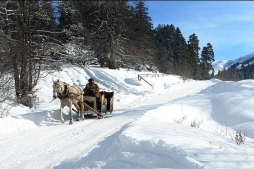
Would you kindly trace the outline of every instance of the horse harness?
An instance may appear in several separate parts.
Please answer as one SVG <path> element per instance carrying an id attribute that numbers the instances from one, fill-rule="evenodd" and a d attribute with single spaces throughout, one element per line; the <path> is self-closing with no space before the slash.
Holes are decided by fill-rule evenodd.
<path id="1" fill-rule="evenodd" d="M 79 98 L 76 97 L 84 94 L 81 91 L 81 94 L 77 94 L 73 92 L 69 92 L 68 89 L 68 87 L 71 87 L 70 85 L 64 82 L 63 83 L 64 89 L 62 89 L 61 84 L 60 86 L 59 82 L 54 82 L 54 88 L 53 92 L 56 92 L 57 93 L 57 96 L 60 100 L 63 99 L 70 97 L 74 98 L 80 101 L 81 101 Z M 103 118 L 103 115 L 102 115 L 94 109 L 82 101 L 82 102 L 87 108 L 93 111 L 99 116 Z M 55 87 L 57 84 L 59 89 L 60 87 L 61 91 L 64 91 L 61 93 L 60 94 L 58 90 L 56 91 L 55 88 L 57 87 Z M 76 91 L 77 89 L 73 87 L 71 88 L 74 88 Z"/>
<path id="2" fill-rule="evenodd" d="M 58 85 L 58 87 L 62 90 L 60 91 L 64 91 L 61 93 L 58 91 L 53 91 L 57 93 L 57 97 L 60 99 L 65 99 L 69 97 L 73 97 L 71 96 L 74 95 L 79 96 L 83 94 L 81 93 L 82 94 L 77 94 L 72 92 L 72 93 L 67 90 L 68 86 L 71 87 L 70 85 L 64 82 L 63 83 L 64 89 L 62 89 L 61 85 L 60 85 L 58 81 L 57 84 L 55 82 L 54 85 Z"/>

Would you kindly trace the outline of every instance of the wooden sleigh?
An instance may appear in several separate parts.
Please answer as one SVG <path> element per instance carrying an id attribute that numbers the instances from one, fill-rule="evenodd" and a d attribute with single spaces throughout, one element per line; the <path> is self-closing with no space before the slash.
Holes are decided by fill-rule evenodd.
<path id="1" fill-rule="evenodd" d="M 114 96 L 114 92 L 110 92 L 102 91 L 100 92 L 101 96 L 101 100 L 100 101 L 98 100 L 97 99 L 94 94 L 88 94 L 84 95 L 83 100 L 84 103 L 88 105 L 92 108 L 97 111 L 101 114 L 105 113 L 105 117 L 109 111 L 110 115 L 112 114 L 113 108 Z M 84 115 L 87 116 L 98 116 L 98 113 L 95 112 L 85 107 Z"/>

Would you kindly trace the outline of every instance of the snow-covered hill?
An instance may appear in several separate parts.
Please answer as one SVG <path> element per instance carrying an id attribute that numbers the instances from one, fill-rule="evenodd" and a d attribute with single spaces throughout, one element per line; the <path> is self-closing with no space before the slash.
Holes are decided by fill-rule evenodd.
<path id="1" fill-rule="evenodd" d="M 36 87 L 39 89 L 37 93 L 39 98 L 36 108 L 29 109 L 20 105 L 13 105 L 9 116 L 0 119 L 0 169 L 16 168 L 29 169 L 33 168 L 40 169 L 50 168 L 55 169 L 71 168 L 75 169 L 104 168 L 112 169 L 147 168 L 167 168 L 196 169 L 203 168 L 212 169 L 217 168 L 243 169 L 253 168 L 254 162 L 253 144 L 254 140 L 254 116 L 253 112 L 254 98 L 253 81 L 247 80 L 236 82 L 225 82 L 214 79 L 205 81 L 183 80 L 178 76 L 158 74 L 154 76 L 142 76 L 154 86 L 152 87 L 142 80 L 138 80 L 139 72 L 132 70 L 114 70 L 90 67 L 83 68 L 66 65 L 62 70 L 40 81 Z M 52 79 L 59 79 L 68 83 L 84 87 L 90 77 L 94 78 L 103 91 L 115 91 L 114 100 L 114 109 L 112 117 L 103 119 L 86 119 L 82 121 L 74 121 L 74 125 L 69 125 L 68 108 L 64 109 L 65 124 L 60 123 L 59 112 L 60 100 L 51 101 L 53 92 L 52 85 Z M 242 131 L 246 136 L 241 145 L 237 145 L 236 141 L 237 131 Z"/>
<path id="2" fill-rule="evenodd" d="M 246 63 L 253 64 L 254 62 L 254 52 L 252 53 L 251 53 L 245 56 L 243 56 L 239 58 L 231 60 L 226 60 L 216 61 L 213 63 L 213 67 L 215 70 L 215 74 L 217 74 L 219 70 L 223 70 L 224 68 L 227 69 L 231 67 L 232 65 L 236 65 L 235 67 L 239 69 L 241 68 L 241 66 L 243 63 L 248 64 Z"/>

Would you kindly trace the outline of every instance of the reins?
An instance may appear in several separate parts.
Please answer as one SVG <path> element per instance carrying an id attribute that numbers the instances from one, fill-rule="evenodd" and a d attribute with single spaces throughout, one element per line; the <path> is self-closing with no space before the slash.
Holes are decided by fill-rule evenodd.
<path id="1" fill-rule="evenodd" d="M 61 92 L 66 94 L 62 94 L 58 92 L 60 91 L 53 91 L 57 93 L 57 97 L 60 99 L 67 98 L 68 97 L 68 93 L 66 92 L 67 90 L 67 85 L 69 84 L 63 83 L 64 87 L 64 89 L 62 89 L 61 85 L 58 83 L 60 82 L 57 83 L 63 92 Z M 53 98 L 52 102 L 54 100 Z"/>
<path id="2" fill-rule="evenodd" d="M 78 98 L 78 96 L 83 95 L 82 89 L 80 94 L 80 91 L 76 88 L 75 87 L 77 86 L 71 86 L 64 82 L 63 84 L 64 88 L 65 89 L 62 89 L 62 85 L 58 83 L 57 82 L 58 88 L 58 90 L 55 90 L 56 87 L 54 86 L 54 88 L 53 92 L 57 93 L 57 97 L 61 100 L 65 98 L 73 98 L 77 100 L 90 110 L 94 112 L 98 115 L 98 118 L 103 118 L 104 116 L 99 112 L 93 108 L 91 107 L 82 100 Z M 53 102 L 56 98 L 53 99 L 53 100 L 49 102 L 49 103 Z M 61 89 L 62 93 L 58 92 L 60 91 L 59 88 Z M 54 83 L 54 85 L 57 85 L 55 83 Z M 70 92 L 70 88 L 72 89 Z M 74 92 L 76 91 L 77 93 Z M 68 88 L 69 86 L 69 90 Z"/>
<path id="3" fill-rule="evenodd" d="M 50 103 L 54 101 L 56 99 L 52 98 L 54 99 L 48 103 Z"/>
<path id="4" fill-rule="evenodd" d="M 85 106 L 90 110 L 94 112 L 99 116 L 102 118 L 105 117 L 103 115 L 93 108 L 89 106 L 89 105 L 82 101 L 78 98 L 72 95 L 69 96 L 72 97 L 78 100 Z"/>
<path id="5" fill-rule="evenodd" d="M 64 99 L 70 97 L 71 97 L 71 95 L 79 96 L 84 94 L 82 93 L 78 94 L 73 92 L 69 92 L 71 91 L 67 90 L 67 87 L 71 88 L 77 91 L 78 93 L 78 90 L 74 87 L 71 86 L 64 82 L 63 83 L 64 89 L 62 89 L 61 85 L 59 83 L 58 81 L 58 84 L 63 92 L 61 93 L 58 92 L 60 91 L 53 91 L 57 93 L 57 97 L 60 99 Z M 52 102 L 54 99 L 51 101 Z"/>

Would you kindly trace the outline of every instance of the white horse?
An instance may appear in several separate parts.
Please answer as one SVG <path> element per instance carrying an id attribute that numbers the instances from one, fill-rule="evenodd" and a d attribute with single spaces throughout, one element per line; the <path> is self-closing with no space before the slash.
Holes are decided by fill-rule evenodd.
<path id="1" fill-rule="evenodd" d="M 75 106 L 78 112 L 78 117 L 77 121 L 82 120 L 84 120 L 84 106 L 82 102 L 83 102 L 83 90 L 78 86 L 71 86 L 66 83 L 59 80 L 55 81 L 53 81 L 53 97 L 54 99 L 59 98 L 61 102 L 60 111 L 60 119 L 62 123 L 64 123 L 64 119 L 62 113 L 64 107 L 67 106 L 70 108 L 69 112 L 70 116 L 70 120 L 69 124 L 73 124 L 72 107 L 72 103 Z M 75 98 L 71 96 L 74 95 L 75 97 Z"/>

